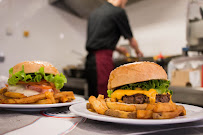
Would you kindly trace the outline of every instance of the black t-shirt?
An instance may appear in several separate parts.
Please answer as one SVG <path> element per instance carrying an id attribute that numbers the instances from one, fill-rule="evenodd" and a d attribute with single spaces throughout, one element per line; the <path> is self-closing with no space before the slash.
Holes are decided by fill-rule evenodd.
<path id="1" fill-rule="evenodd" d="M 133 37 L 131 30 L 126 13 L 122 8 L 116 7 L 111 4 L 107 2 L 105 2 L 102 6 L 94 11 L 90 16 L 88 22 L 88 29 L 86 45 L 86 49 L 89 51 L 93 51 L 103 49 L 108 49 L 115 50 L 116 45 L 121 35 L 126 39 L 128 38 L 128 39 Z"/>

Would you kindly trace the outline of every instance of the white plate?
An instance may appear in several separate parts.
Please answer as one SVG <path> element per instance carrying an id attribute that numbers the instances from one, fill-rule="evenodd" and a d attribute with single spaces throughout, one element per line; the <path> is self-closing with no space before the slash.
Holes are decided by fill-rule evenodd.
<path id="1" fill-rule="evenodd" d="M 60 107 L 69 106 L 73 104 L 80 103 L 85 101 L 85 99 L 81 97 L 75 96 L 75 99 L 73 101 L 65 103 L 48 104 L 0 104 L 0 108 L 8 110 L 19 111 L 40 111 L 49 109 L 57 107 Z"/>
<path id="2" fill-rule="evenodd" d="M 129 119 L 119 118 L 102 115 L 92 112 L 91 112 L 86 109 L 86 103 L 88 102 L 84 102 L 82 103 L 81 103 L 73 105 L 69 108 L 71 112 L 75 113 L 77 115 L 91 119 L 101 121 L 118 123 L 127 124 L 147 125 L 151 125 L 166 124 L 182 123 L 195 121 L 203 119 L 203 108 L 195 106 L 183 104 L 179 104 L 177 105 L 182 105 L 185 107 L 187 114 L 186 116 L 180 116 L 176 118 L 170 119 L 154 120 L 156 119 Z"/>

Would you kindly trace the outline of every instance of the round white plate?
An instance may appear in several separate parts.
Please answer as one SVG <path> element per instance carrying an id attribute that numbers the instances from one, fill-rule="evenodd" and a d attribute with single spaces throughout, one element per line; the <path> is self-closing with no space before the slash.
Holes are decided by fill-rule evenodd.
<path id="1" fill-rule="evenodd" d="M 57 107 L 60 107 L 69 106 L 73 104 L 80 103 L 85 101 L 85 99 L 81 97 L 75 96 L 75 99 L 73 101 L 65 103 L 48 104 L 0 104 L 0 108 L 8 110 L 19 111 L 40 111 L 49 109 Z"/>
<path id="2" fill-rule="evenodd" d="M 81 103 L 73 105 L 69 108 L 71 112 L 75 113 L 77 115 L 91 119 L 101 121 L 117 123 L 128 124 L 146 125 L 150 125 L 167 124 L 182 123 L 195 121 L 203 119 L 203 108 L 195 106 L 183 104 L 179 104 L 177 105 L 182 105 L 185 107 L 187 114 L 186 116 L 180 116 L 176 118 L 170 119 L 163 119 L 159 120 L 153 119 L 129 119 L 119 118 L 102 115 L 92 112 L 88 111 L 86 108 L 86 103 L 88 102 L 85 102 Z"/>

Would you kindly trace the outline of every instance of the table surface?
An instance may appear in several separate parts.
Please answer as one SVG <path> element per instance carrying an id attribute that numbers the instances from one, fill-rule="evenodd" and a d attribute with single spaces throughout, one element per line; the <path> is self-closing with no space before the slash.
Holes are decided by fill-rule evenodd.
<path id="1" fill-rule="evenodd" d="M 179 135 L 188 134 L 186 135 L 195 134 L 203 134 L 203 120 L 198 121 L 194 122 L 178 124 L 160 125 L 154 125 L 156 126 L 149 125 L 143 126 L 145 125 L 134 125 L 120 124 L 104 122 L 87 119 L 84 121 L 79 123 L 75 129 L 74 129 L 69 133 L 67 134 L 74 135 L 79 135 L 84 134 L 89 135 L 93 135 L 114 134 L 116 135 L 121 134 L 136 135 L 141 134 L 162 134 L 169 135 L 174 134 Z M 37 112 L 18 112 L 0 109 L 0 134 L 3 134 L 13 130 L 18 129 L 32 122 L 41 117 L 46 117 Z M 65 108 L 68 109 L 68 107 Z"/>

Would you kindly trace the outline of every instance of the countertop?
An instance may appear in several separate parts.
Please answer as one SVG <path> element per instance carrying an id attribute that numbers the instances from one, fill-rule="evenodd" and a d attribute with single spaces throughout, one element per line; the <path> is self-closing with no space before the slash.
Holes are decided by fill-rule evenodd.
<path id="1" fill-rule="evenodd" d="M 126 134 L 131 135 L 150 134 L 155 134 L 155 135 L 159 134 L 170 135 L 174 134 L 179 135 L 188 135 L 197 134 L 195 135 L 203 134 L 203 120 L 192 122 L 179 124 L 159 125 L 149 126 L 151 125 L 136 125 L 120 124 L 105 122 L 98 121 L 87 119 L 85 119 L 79 123 L 72 131 L 67 134 L 72 135 L 100 135 L 111 134 L 115 135 Z M 19 112 L 0 109 L 0 134 L 8 133 L 11 131 L 24 127 L 33 123 L 37 120 L 41 118 L 45 118 L 47 116 L 42 115 L 42 112 Z M 61 109 L 66 109 L 68 112 L 68 107 L 64 107 Z M 47 123 L 47 125 L 48 125 L 53 123 Z"/>

